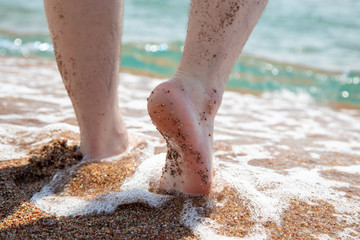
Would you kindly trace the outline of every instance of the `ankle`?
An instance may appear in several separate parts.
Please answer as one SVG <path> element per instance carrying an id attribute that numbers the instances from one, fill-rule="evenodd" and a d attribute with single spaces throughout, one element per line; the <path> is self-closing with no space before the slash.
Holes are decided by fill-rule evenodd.
<path id="1" fill-rule="evenodd" d="M 105 158 L 113 156 L 121 153 L 125 151 L 128 145 L 128 140 L 127 131 L 125 125 L 123 121 L 120 112 L 111 118 L 106 119 L 106 121 L 99 122 L 95 125 L 80 128 L 81 136 L 81 143 L 80 148 L 83 155 L 93 159 Z"/>
<path id="2" fill-rule="evenodd" d="M 229 74 L 224 73 L 219 70 L 214 70 L 211 72 L 204 72 L 198 69 L 194 69 L 190 67 L 185 67 L 180 65 L 173 77 L 174 78 L 178 79 L 182 79 L 188 82 L 193 85 L 197 85 L 201 86 L 205 89 L 215 89 L 220 93 L 224 93 Z"/>
<path id="3" fill-rule="evenodd" d="M 183 88 L 185 93 L 189 98 L 198 112 L 201 113 L 205 112 L 211 116 L 215 116 L 221 103 L 224 91 L 224 87 L 219 84 L 217 85 L 212 83 L 211 81 L 207 82 L 202 76 L 196 75 L 182 71 L 176 73 L 170 81 L 177 82 Z"/>

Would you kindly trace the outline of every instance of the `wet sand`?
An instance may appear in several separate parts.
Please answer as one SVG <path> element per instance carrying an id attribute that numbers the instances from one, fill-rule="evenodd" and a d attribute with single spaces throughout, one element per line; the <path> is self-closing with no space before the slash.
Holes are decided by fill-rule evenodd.
<path id="1" fill-rule="evenodd" d="M 1 211 L 0 234 L 0 239 L 23 239 L 76 238 L 80 239 L 93 238 L 109 239 L 113 238 L 132 239 L 200 239 L 189 227 L 183 224 L 181 216 L 186 200 L 202 209 L 200 215 L 212 221 L 216 221 L 221 227 L 212 229 L 218 234 L 231 237 L 247 237 L 255 226 L 260 224 L 268 232 L 268 236 L 272 239 L 316 239 L 313 235 L 324 234 L 334 238 L 337 232 L 352 227 L 358 232 L 352 235 L 357 238 L 360 233 L 360 227 L 354 223 L 338 220 L 333 206 L 323 201 L 310 204 L 298 199 L 293 199 L 288 207 L 281 216 L 280 224 L 272 221 L 262 222 L 257 222 L 253 220 L 250 213 L 252 206 L 234 189 L 226 186 L 220 191 L 213 191 L 209 197 L 196 197 L 176 196 L 159 208 L 154 208 L 142 203 L 136 203 L 119 206 L 113 213 L 103 213 L 84 216 L 64 217 L 57 217 L 39 210 L 30 202 L 30 198 L 43 187 L 58 170 L 69 168 L 81 160 L 81 154 L 77 150 L 77 146 L 68 146 L 65 140 L 56 140 L 30 153 L 32 157 L 0 162 Z M 136 159 L 144 146 L 140 144 L 127 159 L 123 159 L 119 162 L 97 162 L 85 164 L 78 169 L 61 189 L 58 189 L 58 194 L 86 198 L 90 196 L 95 197 L 105 192 L 118 191 L 124 179 L 132 175 L 136 167 Z M 359 185 L 358 176 L 349 176 L 344 180 L 339 173 L 323 173 L 329 178 L 340 178 L 344 181 L 356 181 L 355 185 Z M 356 187 L 352 189 L 340 189 L 346 192 L 348 198 L 359 196 L 360 189 Z M 218 203 L 208 206 L 208 201 Z M 273 165 L 279 164 L 274 161 Z"/>
<path id="2" fill-rule="evenodd" d="M 360 126 L 358 122 L 359 109 L 333 109 L 287 95 L 265 94 L 257 96 L 243 93 L 225 92 L 223 103 L 215 122 L 214 147 L 214 183 L 210 197 L 198 197 L 174 196 L 159 207 L 154 207 L 142 201 L 117 206 L 114 211 L 79 215 L 59 216 L 40 210 L 30 199 L 50 183 L 53 176 L 59 172 L 66 172 L 81 161 L 82 157 L 78 150 L 79 137 L 75 117 L 54 62 L 12 58 L 0 58 L 0 79 L 3 83 L 0 95 L 0 239 L 211 239 L 219 239 L 217 235 L 253 239 L 360 239 Z M 74 197 L 89 201 L 123 191 L 122 187 L 144 163 L 166 157 L 166 144 L 150 121 L 146 111 L 146 97 L 159 80 L 127 74 L 121 74 L 119 99 L 129 132 L 141 140 L 133 142 L 128 152 L 113 161 L 87 162 L 81 164 L 61 180 L 54 190 L 59 197 Z M 156 189 L 156 182 L 152 182 L 147 190 Z"/>

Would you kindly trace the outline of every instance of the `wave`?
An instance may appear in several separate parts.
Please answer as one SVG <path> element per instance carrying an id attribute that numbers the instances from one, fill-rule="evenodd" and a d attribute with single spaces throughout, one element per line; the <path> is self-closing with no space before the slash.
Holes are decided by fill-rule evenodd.
<path id="1" fill-rule="evenodd" d="M 282 62 L 271 59 L 262 58 L 245 53 L 241 55 L 234 67 L 229 79 L 227 87 L 233 90 L 248 91 L 256 93 L 279 91 L 284 90 L 299 94 L 304 92 L 319 102 L 327 104 L 343 104 L 341 103 L 360 105 L 360 71 L 351 69 L 342 71 L 338 71 L 324 70 L 313 67 L 305 66 L 284 61 Z M 178 41 L 169 43 L 126 43 L 122 45 L 121 66 L 123 71 L 130 72 L 142 75 L 153 76 L 164 78 L 169 78 L 174 74 L 181 58 L 183 47 L 183 42 Z M 0 39 L 0 55 L 11 56 L 17 56 L 35 58 L 54 58 L 53 53 L 53 46 L 45 35 L 35 40 L 31 37 L 16 38 L 12 40 Z"/>

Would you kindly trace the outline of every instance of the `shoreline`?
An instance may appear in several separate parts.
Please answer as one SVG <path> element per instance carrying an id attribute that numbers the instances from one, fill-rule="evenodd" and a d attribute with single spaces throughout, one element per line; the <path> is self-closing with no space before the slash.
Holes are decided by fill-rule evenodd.
<path id="1" fill-rule="evenodd" d="M 216 120 L 213 149 L 214 155 L 214 184 L 209 198 L 192 198 L 181 196 L 167 198 L 163 195 L 156 195 L 148 191 L 161 173 L 166 152 L 166 145 L 148 117 L 146 109 L 146 95 L 160 80 L 122 73 L 121 89 L 125 89 L 119 97 L 131 138 L 131 146 L 126 153 L 105 161 L 82 164 L 70 171 L 72 165 L 77 164 L 81 158 L 74 145 L 80 142 L 74 113 L 56 68 L 55 62 L 31 60 L 6 59 L 0 58 L 3 84 L 4 88 L 0 90 L 0 155 L 8 160 L 0 161 L 0 239 L 26 238 L 102 238 L 127 237 L 131 239 L 157 238 L 172 239 L 214 239 L 227 236 L 249 239 L 322 239 L 356 239 L 360 237 L 360 181 L 360 147 L 360 126 L 357 120 L 360 113 L 357 109 L 350 110 L 344 109 L 336 110 L 296 98 L 273 94 L 252 95 L 229 91 L 225 95 Z M 59 175 L 63 181 L 58 182 L 51 177 L 59 171 L 67 174 Z M 10 157 L 19 153 L 22 157 Z"/>
<path id="2" fill-rule="evenodd" d="M 321 106 L 326 106 L 331 108 L 335 110 L 348 109 L 352 109 L 356 110 L 360 109 L 360 105 L 352 102 L 342 101 L 333 101 L 321 99 L 311 99 L 313 103 Z M 54 67 L 57 69 L 55 60 L 50 58 L 40 57 L 29 57 L 29 58 L 18 56 L 0 56 L 0 62 L 2 59 L 13 60 L 20 59 L 20 65 L 25 66 L 29 65 L 25 61 L 35 61 L 35 65 L 40 65 L 44 64 L 49 67 L 53 68 Z M 151 78 L 159 80 L 166 80 L 169 78 L 159 74 L 141 71 L 136 70 L 128 68 L 121 67 L 119 73 L 130 74 L 147 78 Z M 229 86 L 227 86 L 225 91 L 230 91 L 239 93 L 244 94 L 250 94 L 258 97 L 264 94 L 279 94 L 279 90 L 275 91 L 259 91 L 248 89 L 240 89 Z M 334 72 L 298 65 L 289 64 L 289 66 L 296 67 L 300 69 L 309 69 L 318 73 L 331 74 L 339 75 L 342 72 Z M 263 58 L 258 58 L 259 60 L 264 61 L 270 61 L 269 59 Z M 249 55 L 244 55 L 243 58 L 249 58 Z M 277 62 L 273 62 L 283 64 L 283 62 Z M 307 96 L 308 98 L 312 98 L 311 96 Z M 295 93 L 290 93 L 295 95 Z"/>

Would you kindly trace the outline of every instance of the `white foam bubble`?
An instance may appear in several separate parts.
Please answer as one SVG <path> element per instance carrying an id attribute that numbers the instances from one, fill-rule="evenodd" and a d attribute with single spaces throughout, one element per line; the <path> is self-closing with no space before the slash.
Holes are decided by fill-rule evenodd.
<path id="1" fill-rule="evenodd" d="M 162 170 L 163 165 L 164 167 L 165 159 L 165 154 L 158 154 L 147 159 L 140 164 L 137 169 L 133 176 L 126 181 L 124 183 L 121 187 L 122 190 L 127 190 L 135 188 L 148 189 L 151 182 L 158 182 L 161 176 Z"/>
<path id="2" fill-rule="evenodd" d="M 118 206 L 133 203 L 145 203 L 152 207 L 160 207 L 172 197 L 168 196 L 154 194 L 142 189 L 133 189 L 121 192 L 114 192 L 101 194 L 101 195 L 90 200 L 86 200 L 76 197 L 65 196 L 65 197 L 55 195 L 48 187 L 44 187 L 40 193 L 36 193 L 31 199 L 31 201 L 35 206 L 44 211 L 57 216 L 68 216 L 83 215 L 106 212 L 109 213 L 113 212 Z"/>
<path id="3" fill-rule="evenodd" d="M 352 174 L 360 174 L 360 165 L 354 165 L 350 166 L 336 166 L 329 169 L 332 169 L 337 170 L 343 172 L 344 172 Z"/>
<path id="4" fill-rule="evenodd" d="M 14 159 L 23 158 L 27 156 L 27 152 L 26 151 L 22 151 L 18 152 L 19 151 L 17 147 L 15 147 L 12 143 L 11 145 L 1 144 L 0 147 L 0 161 L 2 161 Z"/>
<path id="5" fill-rule="evenodd" d="M 149 149 L 154 150 L 150 147 L 143 152 L 143 157 L 138 161 L 146 160 L 141 163 L 132 177 L 126 180 L 122 186 L 120 192 L 113 192 L 105 193 L 90 199 L 84 199 L 80 197 L 66 196 L 55 194 L 54 190 L 56 186 L 69 176 L 73 170 L 78 168 L 85 162 L 82 162 L 68 170 L 63 171 L 56 174 L 48 185 L 47 185 L 38 193 L 33 196 L 31 200 L 39 209 L 58 216 L 65 216 L 82 215 L 105 212 L 113 212 L 118 206 L 133 203 L 145 203 L 152 207 L 160 207 L 167 201 L 172 198 L 171 196 L 154 194 L 148 191 L 150 181 L 154 178 L 160 178 L 161 171 L 164 161 L 164 154 L 154 156 Z M 130 132 L 129 137 L 130 145 L 127 151 L 117 156 L 101 160 L 107 162 L 119 161 L 118 159 L 129 154 L 133 151 L 137 144 L 144 141 L 144 136 Z M 153 144 L 148 139 L 148 144 Z M 93 161 L 87 159 L 84 161 Z"/>
<path id="6" fill-rule="evenodd" d="M 316 165 L 317 160 L 326 160 L 332 153 L 335 159 L 337 154 L 360 159 L 360 131 L 359 110 L 333 110 L 327 107 L 315 105 L 308 95 L 301 93 L 297 94 L 286 92 L 266 93 L 259 97 L 248 94 L 241 94 L 234 92 L 226 92 L 215 123 L 214 141 L 225 141 L 232 147 L 215 151 L 214 167 L 217 181 L 226 183 L 237 190 L 239 195 L 251 206 L 251 217 L 255 224 L 244 239 L 268 239 L 267 232 L 262 223 L 268 220 L 281 224 L 281 215 L 288 207 L 292 199 L 298 199 L 314 205 L 318 199 L 334 205 L 338 221 L 344 220 L 355 225 L 359 223 L 360 197 L 347 198 L 345 192 L 335 189 L 353 187 L 358 185 L 324 178 L 321 171 L 334 170 L 349 174 L 360 174 L 360 165 L 355 162 L 353 166 Z M 80 133 L 78 127 L 67 123 L 75 120 L 75 116 L 54 63 L 41 64 L 35 60 L 12 59 L 1 60 L 0 68 L 2 73 L 3 86 L 0 90 L 0 98 L 17 101 L 16 110 L 0 115 L 0 159 L 4 160 L 22 156 L 30 148 L 44 144 L 54 138 Z M 152 88 L 158 84 L 161 80 L 124 73 L 120 75 L 119 100 L 126 124 L 132 136 L 130 150 L 123 154 L 130 154 L 136 143 L 142 142 L 146 143 L 140 163 L 133 176 L 125 180 L 120 192 L 107 193 L 89 200 L 76 197 L 54 195 L 51 182 L 31 199 L 40 209 L 59 216 L 80 215 L 102 212 L 111 212 L 119 205 L 134 202 L 143 202 L 157 208 L 172 197 L 153 194 L 147 191 L 150 182 L 159 179 L 166 154 L 154 155 L 154 148 L 165 146 L 147 114 L 146 99 Z M 201 216 L 201 210 L 188 202 L 182 214 L 183 223 L 193 229 L 202 239 L 221 239 L 226 237 L 217 235 L 214 229 L 223 227 L 217 223 Z M 312 163 L 303 167 L 299 166 L 278 171 L 261 166 L 252 166 L 249 161 L 263 159 L 280 161 L 294 156 L 301 160 L 303 158 Z M 339 238 L 350 239 L 355 230 L 350 226 L 336 234 Z M 328 235 L 317 235 L 316 237 L 326 239 Z M 27 64 L 26 69 L 19 64 Z"/>

